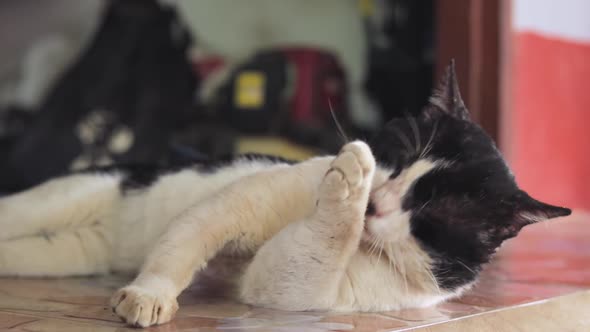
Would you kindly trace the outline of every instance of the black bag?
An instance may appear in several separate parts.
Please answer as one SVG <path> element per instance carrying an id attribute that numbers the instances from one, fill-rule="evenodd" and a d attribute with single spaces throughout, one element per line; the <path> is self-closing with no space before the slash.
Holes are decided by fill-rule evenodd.
<path id="1" fill-rule="evenodd" d="M 110 1 L 98 30 L 86 49 L 77 60 L 62 76 L 43 102 L 33 122 L 22 136 L 6 146 L 0 162 L 0 192 L 10 192 L 19 191 L 75 168 L 112 163 L 153 163 L 167 158 L 169 138 L 177 127 L 181 126 L 192 111 L 197 82 L 187 55 L 190 39 L 180 27 L 173 9 L 161 7 L 155 0 L 120 0 Z"/>

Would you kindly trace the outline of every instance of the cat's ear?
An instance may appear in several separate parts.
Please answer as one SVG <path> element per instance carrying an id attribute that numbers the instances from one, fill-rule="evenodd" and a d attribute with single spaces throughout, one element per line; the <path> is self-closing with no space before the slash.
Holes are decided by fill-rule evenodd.
<path id="1" fill-rule="evenodd" d="M 438 85 L 429 100 L 429 104 L 424 111 L 426 116 L 434 116 L 438 113 L 443 112 L 462 120 L 470 120 L 470 116 L 461 96 L 455 70 L 455 61 L 453 59 L 446 69 Z"/>
<path id="2" fill-rule="evenodd" d="M 511 224 L 507 227 L 506 232 L 511 236 L 515 236 L 524 226 L 554 218 L 571 215 L 571 210 L 567 208 L 555 206 L 541 202 L 529 196 L 526 192 L 519 190 L 512 198 L 511 204 L 514 204 L 515 210 L 514 216 Z"/>

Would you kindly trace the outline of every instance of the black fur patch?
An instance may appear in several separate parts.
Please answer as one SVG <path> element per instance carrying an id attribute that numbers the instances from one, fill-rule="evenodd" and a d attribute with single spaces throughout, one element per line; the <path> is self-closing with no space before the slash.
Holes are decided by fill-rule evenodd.
<path id="1" fill-rule="evenodd" d="M 188 169 L 201 173 L 214 173 L 222 168 L 227 167 L 240 160 L 265 161 L 274 164 L 283 163 L 292 164 L 296 162 L 279 157 L 253 153 L 229 156 L 216 159 L 208 159 L 204 158 L 190 162 L 182 162 L 171 165 L 126 164 L 122 164 L 103 167 L 94 167 L 83 171 L 83 173 L 118 173 L 124 175 L 120 184 L 120 189 L 122 193 L 126 193 L 144 189 L 150 186 L 162 176 Z"/>
<path id="2" fill-rule="evenodd" d="M 292 164 L 296 163 L 295 161 L 276 156 L 262 154 L 256 153 L 247 153 L 245 154 L 233 155 L 229 155 L 215 159 L 206 161 L 200 162 L 195 165 L 200 172 L 213 173 L 222 168 L 232 165 L 234 162 L 242 160 L 259 161 L 263 161 L 268 162 L 272 164 L 277 164 L 281 163 Z"/>

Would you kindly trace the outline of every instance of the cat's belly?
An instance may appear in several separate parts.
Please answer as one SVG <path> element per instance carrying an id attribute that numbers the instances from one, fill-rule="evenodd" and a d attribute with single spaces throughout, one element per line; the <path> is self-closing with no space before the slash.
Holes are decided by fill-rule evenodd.
<path id="1" fill-rule="evenodd" d="M 239 164 L 231 165 L 213 172 L 200 172 L 194 169 L 188 169 L 175 173 L 162 176 L 148 189 L 135 192 L 126 193 L 115 212 L 112 229 L 114 241 L 113 258 L 112 266 L 115 271 L 133 272 L 138 270 L 147 255 L 159 239 L 168 229 L 177 217 L 191 207 L 201 202 L 205 205 L 207 197 L 214 195 L 226 186 L 246 176 L 280 165 L 262 161 L 250 161 L 246 167 Z"/>
<path id="2" fill-rule="evenodd" d="M 189 288 L 184 292 L 188 292 L 192 298 L 209 300 L 213 298 L 219 298 L 235 300 L 237 296 L 238 287 L 240 279 L 249 263 L 253 260 L 251 255 L 237 256 L 229 256 L 221 254 L 208 262 L 206 269 L 200 272 Z"/>

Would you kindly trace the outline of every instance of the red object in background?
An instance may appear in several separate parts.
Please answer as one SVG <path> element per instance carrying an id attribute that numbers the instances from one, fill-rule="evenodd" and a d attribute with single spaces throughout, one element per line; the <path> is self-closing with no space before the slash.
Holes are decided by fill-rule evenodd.
<path id="1" fill-rule="evenodd" d="M 204 58 L 194 62 L 194 70 L 200 79 L 204 79 L 216 71 L 224 66 L 224 62 L 223 58 L 216 56 L 212 56 L 208 57 L 204 57 Z"/>
<path id="2" fill-rule="evenodd" d="M 532 195 L 542 200 L 575 208 L 590 209 L 590 44 L 545 37 L 534 33 L 526 32 L 515 35 L 511 76 L 513 81 L 507 83 L 512 86 L 510 105 L 510 112 L 506 113 L 504 123 L 509 126 L 504 142 L 505 148 L 519 184 Z"/>
<path id="3" fill-rule="evenodd" d="M 332 121 L 330 112 L 331 108 L 339 119 L 343 121 L 347 120 L 346 85 L 345 74 L 335 56 L 328 52 L 313 48 L 297 47 L 279 49 L 272 51 L 285 57 L 290 68 L 284 70 L 291 70 L 294 80 L 288 89 L 291 93 L 287 102 L 289 108 L 287 112 L 291 125 L 301 125 L 316 128 L 322 128 Z M 194 69 L 197 74 L 201 79 L 205 79 L 213 73 L 224 66 L 223 58 L 212 56 L 195 61 Z"/>
<path id="4" fill-rule="evenodd" d="M 294 122 L 312 124 L 318 126 L 325 125 L 325 121 L 330 121 L 330 107 L 338 114 L 345 116 L 345 105 L 346 85 L 344 72 L 335 57 L 330 53 L 315 49 L 307 48 L 289 48 L 281 50 L 295 70 L 295 83 L 294 92 L 291 102 L 291 118 Z"/>

